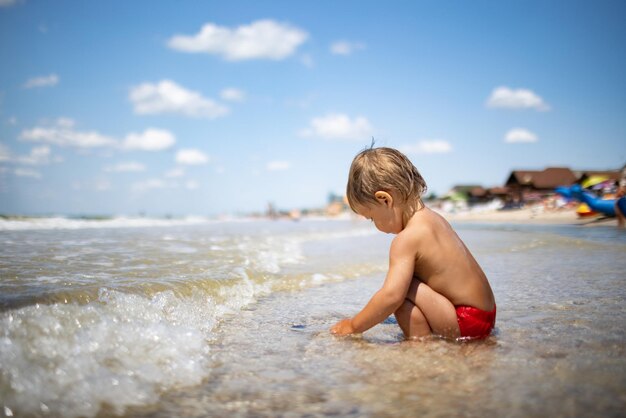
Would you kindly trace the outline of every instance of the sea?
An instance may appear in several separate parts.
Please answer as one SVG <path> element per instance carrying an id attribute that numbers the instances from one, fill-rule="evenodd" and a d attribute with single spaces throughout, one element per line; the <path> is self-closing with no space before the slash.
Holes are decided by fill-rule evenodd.
<path id="1" fill-rule="evenodd" d="M 486 341 L 452 342 L 433 337 L 405 342 L 393 316 L 360 336 L 335 337 L 328 330 L 335 322 L 358 312 L 384 281 L 392 236 L 377 232 L 371 223 L 358 219 L 246 220 L 112 218 L 100 220 L 43 218 L 0 220 L 0 416 L 53 417 L 523 417 L 624 417 L 626 402 L 626 232 L 609 225 L 593 227 L 573 225 L 452 224 L 485 271 L 496 295 L 498 314 L 495 331 Z"/>

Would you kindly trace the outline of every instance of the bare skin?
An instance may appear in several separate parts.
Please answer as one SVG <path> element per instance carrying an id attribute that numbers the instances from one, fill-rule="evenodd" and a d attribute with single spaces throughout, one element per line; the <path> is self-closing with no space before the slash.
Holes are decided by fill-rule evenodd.
<path id="1" fill-rule="evenodd" d="M 619 199 L 625 196 L 626 194 L 626 188 L 625 186 L 621 186 L 618 190 L 616 197 L 615 204 L 615 209 L 617 220 L 617 224 L 618 228 L 625 228 L 626 224 L 626 214 L 622 213 L 617 203 Z"/>
<path id="2" fill-rule="evenodd" d="M 365 307 L 354 317 L 340 321 L 331 328 L 332 334 L 341 335 L 361 333 L 386 319 L 389 315 L 394 314 L 406 338 L 422 337 L 433 334 L 452 339 L 460 337 L 455 307 L 459 305 L 471 306 L 489 312 L 495 308 L 495 299 L 485 274 L 465 245 L 444 218 L 423 205 L 408 219 L 404 219 L 408 205 L 402 204 L 389 192 L 377 191 L 374 197 L 378 203 L 356 207 L 358 213 L 374 222 L 381 232 L 397 234 L 391 245 L 389 259 L 389 269 L 382 288 L 376 292 Z"/>
<path id="3" fill-rule="evenodd" d="M 618 207 L 616 206 L 617 223 L 617 227 L 622 229 L 626 227 L 626 214 L 622 214 Z"/>

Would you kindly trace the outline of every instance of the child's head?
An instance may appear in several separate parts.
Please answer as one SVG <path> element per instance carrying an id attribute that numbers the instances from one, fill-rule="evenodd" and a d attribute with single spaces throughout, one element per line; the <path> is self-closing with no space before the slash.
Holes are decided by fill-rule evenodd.
<path id="1" fill-rule="evenodd" d="M 359 153 L 354 159 L 350 168 L 347 190 L 347 197 L 351 208 L 356 212 L 355 206 L 363 206 L 372 205 L 377 203 L 375 195 L 377 191 L 383 191 L 389 193 L 411 212 L 417 210 L 422 195 L 427 189 L 426 183 L 416 168 L 404 154 L 392 148 L 381 147 L 367 149 Z"/>

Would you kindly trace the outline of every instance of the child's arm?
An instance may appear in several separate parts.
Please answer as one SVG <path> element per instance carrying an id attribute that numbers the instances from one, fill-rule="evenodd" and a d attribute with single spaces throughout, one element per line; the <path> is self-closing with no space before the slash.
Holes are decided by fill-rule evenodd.
<path id="1" fill-rule="evenodd" d="M 398 309 L 404 301 L 413 277 L 415 262 L 415 247 L 404 237 L 398 236 L 392 243 L 390 250 L 389 270 L 382 288 L 374 294 L 368 303 L 354 318 L 342 320 L 330 329 L 333 334 L 342 335 L 363 332 L 383 321 Z"/>

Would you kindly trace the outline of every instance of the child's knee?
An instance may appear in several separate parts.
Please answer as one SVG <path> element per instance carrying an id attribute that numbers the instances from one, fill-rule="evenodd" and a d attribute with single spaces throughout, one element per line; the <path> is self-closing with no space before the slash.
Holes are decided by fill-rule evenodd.
<path id="1" fill-rule="evenodd" d="M 407 338 L 414 337 L 418 337 L 430 334 L 430 329 L 427 321 L 420 309 L 408 299 L 404 299 L 406 300 L 398 307 L 394 313 L 398 324 Z"/>
<path id="2" fill-rule="evenodd" d="M 411 311 L 416 306 L 407 299 L 405 299 L 402 304 L 398 307 L 394 313 L 395 317 L 399 320 L 399 317 L 408 319 L 409 317 L 410 319 Z"/>
<path id="3" fill-rule="evenodd" d="M 416 321 L 426 321 L 425 317 L 423 313 L 419 307 L 410 299 L 406 298 L 402 304 L 398 307 L 394 313 L 395 316 L 405 318 L 408 322 L 409 320 Z"/>

